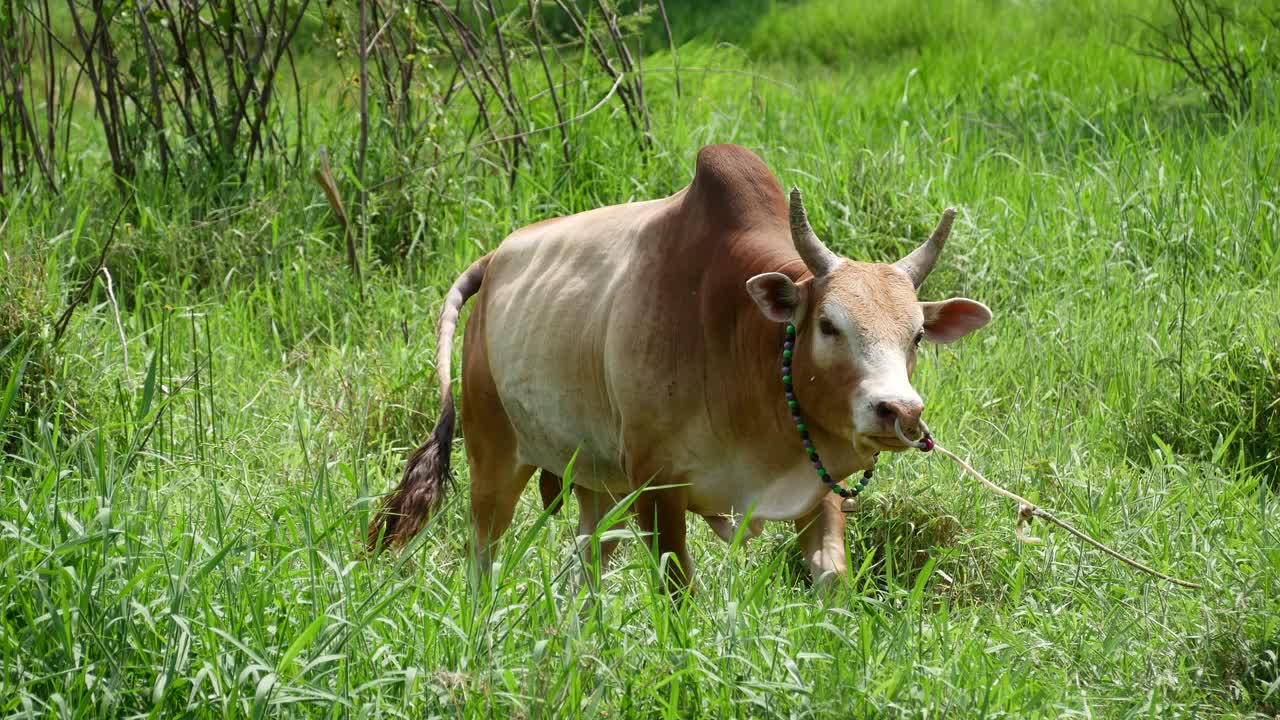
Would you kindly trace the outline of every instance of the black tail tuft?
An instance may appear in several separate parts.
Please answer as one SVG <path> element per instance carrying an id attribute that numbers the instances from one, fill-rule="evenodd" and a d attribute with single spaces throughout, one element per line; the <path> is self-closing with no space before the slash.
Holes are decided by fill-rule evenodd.
<path id="1" fill-rule="evenodd" d="M 450 467 L 452 442 L 455 430 L 456 412 L 451 396 L 443 405 L 442 413 L 429 439 L 409 456 L 401 481 L 395 490 L 383 500 L 382 504 L 368 528 L 367 549 L 375 553 L 386 547 L 403 547 L 420 531 L 427 520 L 442 503 L 451 480 Z"/>

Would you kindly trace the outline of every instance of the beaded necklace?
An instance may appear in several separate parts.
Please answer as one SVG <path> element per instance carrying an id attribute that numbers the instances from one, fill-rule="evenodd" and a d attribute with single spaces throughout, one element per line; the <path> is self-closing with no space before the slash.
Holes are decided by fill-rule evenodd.
<path id="1" fill-rule="evenodd" d="M 794 324 L 789 322 L 786 326 L 786 338 L 784 342 L 782 365 L 782 377 L 787 403 L 807 454 L 820 480 L 834 493 L 845 499 L 856 497 L 864 490 L 872 477 L 878 452 L 874 454 L 872 466 L 864 471 L 857 484 L 848 489 L 844 488 L 826 470 L 814 446 L 806 425 L 799 409 L 792 380 L 791 362 L 793 357 L 796 332 Z"/>

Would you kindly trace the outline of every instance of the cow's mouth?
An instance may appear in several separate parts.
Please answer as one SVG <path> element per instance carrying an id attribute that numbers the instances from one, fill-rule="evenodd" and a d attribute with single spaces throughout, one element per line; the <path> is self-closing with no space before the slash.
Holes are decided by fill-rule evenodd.
<path id="1" fill-rule="evenodd" d="M 893 434 L 873 434 L 861 436 L 873 444 L 880 447 L 879 449 L 900 451 L 908 449 L 912 446 L 905 443 Z"/>
<path id="2" fill-rule="evenodd" d="M 926 449 L 931 449 L 932 442 L 928 428 L 923 421 L 919 421 L 920 429 L 920 439 L 913 440 L 904 434 L 901 427 L 900 421 L 895 420 L 893 433 L 867 433 L 860 436 L 869 443 L 878 446 L 878 450 L 899 451 L 904 451 L 911 448 Z"/>

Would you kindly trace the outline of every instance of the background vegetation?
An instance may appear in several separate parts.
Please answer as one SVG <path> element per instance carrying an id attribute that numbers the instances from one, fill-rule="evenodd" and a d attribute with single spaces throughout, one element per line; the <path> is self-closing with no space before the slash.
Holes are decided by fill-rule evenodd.
<path id="1" fill-rule="evenodd" d="M 1185 3 L 1152 0 L 884 2 L 593 3 L 74 2 L 0 1 L 0 712 L 6 716 L 805 717 L 811 716 L 1270 717 L 1280 713 L 1280 549 L 1276 538 L 1280 435 L 1280 132 L 1275 83 L 1277 26 L 1266 3 L 1228 5 L 1205 46 L 1184 43 Z M 549 216 L 671 193 L 688 182 L 697 148 L 732 141 L 757 150 L 784 183 L 803 187 L 817 231 L 845 255 L 891 260 L 926 234 L 946 204 L 961 209 L 947 256 L 922 293 L 929 299 L 961 294 L 988 302 L 998 319 L 971 340 L 927 353 L 917 376 L 937 436 L 991 476 L 1162 569 L 1206 583 L 1203 592 L 1177 591 L 1126 570 L 1056 532 L 1040 547 L 1012 540 L 1013 508 L 971 486 L 943 461 L 913 454 L 886 462 L 849 527 L 853 580 L 827 595 L 810 591 L 786 524 L 733 550 L 692 523 L 700 598 L 678 611 L 656 589 L 652 559 L 632 542 L 585 610 L 567 571 L 577 508 L 548 519 L 531 489 L 502 551 L 495 590 L 480 595 L 464 579 L 466 472 L 458 446 L 459 491 L 410 553 L 369 563 L 358 548 L 373 502 L 396 481 L 406 452 L 427 433 L 435 415 L 433 328 L 441 297 L 456 273 L 518 226 Z M 1176 61 L 1192 52 L 1209 69 L 1247 67 L 1243 94 L 1208 86 Z"/>

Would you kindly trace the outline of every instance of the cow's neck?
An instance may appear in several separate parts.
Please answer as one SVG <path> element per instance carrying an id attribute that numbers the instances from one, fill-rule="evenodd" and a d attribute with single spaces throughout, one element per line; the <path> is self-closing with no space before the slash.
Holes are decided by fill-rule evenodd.
<path id="1" fill-rule="evenodd" d="M 740 349 L 736 364 L 759 392 L 749 394 L 756 399 L 757 406 L 744 411 L 758 414 L 762 422 L 753 424 L 764 429 L 766 437 L 750 438 L 758 444 L 760 458 L 772 472 L 781 472 L 797 464 L 808 463 L 807 455 L 788 406 L 781 378 L 782 355 L 785 338 L 785 325 L 767 319 L 752 305 L 741 323 L 737 345 Z M 856 472 L 871 467 L 875 457 L 869 452 L 860 451 L 854 447 L 848 434 L 841 429 L 828 427 L 820 416 L 805 410 L 805 397 L 812 398 L 815 390 L 806 377 L 797 377 L 796 394 L 811 439 L 831 475 L 839 481 Z M 797 349 L 802 345 L 804 338 L 798 334 L 796 344 Z M 803 373 L 806 365 L 800 365 L 798 370 Z"/>

